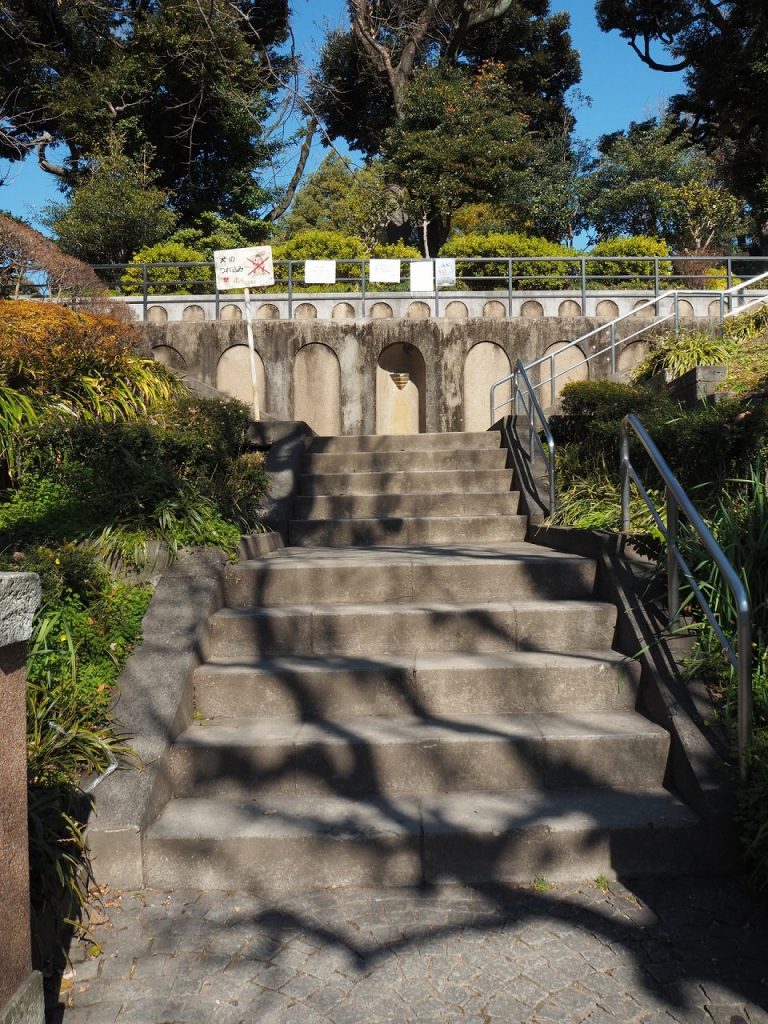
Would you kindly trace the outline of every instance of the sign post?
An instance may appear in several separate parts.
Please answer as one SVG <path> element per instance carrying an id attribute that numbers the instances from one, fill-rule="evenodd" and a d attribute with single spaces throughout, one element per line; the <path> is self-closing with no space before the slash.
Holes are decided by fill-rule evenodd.
<path id="1" fill-rule="evenodd" d="M 250 287 L 264 287 L 274 284 L 274 272 L 271 246 L 264 246 L 214 251 L 214 258 L 217 289 L 223 291 L 243 288 L 244 292 L 244 302 L 247 336 L 250 358 L 254 419 L 259 421 L 260 417 L 257 383 L 256 354 L 254 345 L 250 296 Z"/>

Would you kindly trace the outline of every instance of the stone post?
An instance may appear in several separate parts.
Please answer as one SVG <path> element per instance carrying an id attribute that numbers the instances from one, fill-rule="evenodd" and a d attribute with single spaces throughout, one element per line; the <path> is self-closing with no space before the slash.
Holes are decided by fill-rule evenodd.
<path id="1" fill-rule="evenodd" d="M 27 815 L 26 729 L 26 706 L 25 691 L 27 643 L 31 635 L 32 619 L 40 600 L 41 590 L 38 575 L 30 573 L 1 572 L 0 577 L 0 731 L 2 738 L 0 745 L 0 1024 L 42 1024 L 45 1017 L 41 974 L 32 971 L 31 957 Z"/>

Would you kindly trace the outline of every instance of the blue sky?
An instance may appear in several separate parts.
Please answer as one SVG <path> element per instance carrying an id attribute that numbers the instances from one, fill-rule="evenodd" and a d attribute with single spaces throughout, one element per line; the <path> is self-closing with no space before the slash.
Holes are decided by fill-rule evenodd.
<path id="1" fill-rule="evenodd" d="M 658 113 L 667 98 L 682 87 L 682 75 L 653 72 L 644 65 L 616 32 L 604 34 L 597 28 L 592 0 L 551 0 L 551 10 L 567 10 L 571 16 L 573 43 L 582 55 L 582 80 L 578 89 L 592 99 L 591 106 L 577 105 L 575 111 L 577 118 L 576 134 L 581 138 L 592 140 L 602 134 L 626 127 L 630 120 L 644 119 Z M 37 211 L 46 203 L 60 196 L 51 177 L 40 170 L 34 160 L 27 160 L 24 165 L 14 165 L 6 184 L 0 188 L 0 208 L 35 221 Z M 326 26 L 334 27 L 342 24 L 346 6 L 343 0 L 292 0 L 294 33 L 297 50 L 310 60 Z M 322 160 L 325 151 L 318 145 L 313 153 L 310 168 Z"/>

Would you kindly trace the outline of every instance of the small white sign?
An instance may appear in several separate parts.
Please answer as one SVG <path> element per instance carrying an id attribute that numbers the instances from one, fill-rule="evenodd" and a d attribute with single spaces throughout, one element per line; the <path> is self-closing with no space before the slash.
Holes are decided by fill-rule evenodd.
<path id="1" fill-rule="evenodd" d="M 456 260 L 452 258 L 439 258 L 435 260 L 435 280 L 438 287 L 444 286 L 447 287 L 454 286 L 456 282 Z"/>
<path id="2" fill-rule="evenodd" d="M 305 283 L 310 284 L 336 284 L 336 260 L 305 260 Z"/>
<path id="3" fill-rule="evenodd" d="M 214 251 L 214 259 L 217 288 L 221 291 L 235 289 L 266 287 L 274 284 L 274 272 L 271 246 L 263 246 Z"/>
<path id="4" fill-rule="evenodd" d="M 434 266 L 432 260 L 419 260 L 410 263 L 410 290 L 413 292 L 430 292 L 434 291 Z"/>
<path id="5" fill-rule="evenodd" d="M 401 261 L 398 259 L 371 259 L 369 262 L 369 280 L 373 283 L 400 283 L 401 279 Z"/>

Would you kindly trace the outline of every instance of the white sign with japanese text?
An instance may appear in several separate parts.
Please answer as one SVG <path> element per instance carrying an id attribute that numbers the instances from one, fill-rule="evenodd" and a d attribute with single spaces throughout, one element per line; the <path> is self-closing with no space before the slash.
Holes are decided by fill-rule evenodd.
<path id="1" fill-rule="evenodd" d="M 264 246 L 214 251 L 216 285 L 219 290 L 266 287 L 274 284 L 274 272 L 271 246 Z"/>
<path id="2" fill-rule="evenodd" d="M 336 260 L 305 260 L 305 284 L 336 284 Z"/>
<path id="3" fill-rule="evenodd" d="M 399 259 L 371 259 L 369 262 L 369 281 L 377 283 L 400 283 L 401 279 L 401 265 Z"/>

